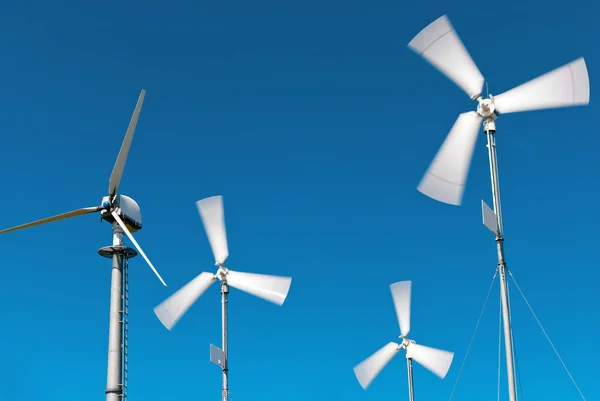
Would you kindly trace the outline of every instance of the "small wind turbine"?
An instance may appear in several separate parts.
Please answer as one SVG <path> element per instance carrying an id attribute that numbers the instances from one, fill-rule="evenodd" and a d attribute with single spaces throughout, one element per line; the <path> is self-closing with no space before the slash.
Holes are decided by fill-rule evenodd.
<path id="1" fill-rule="evenodd" d="M 482 97 L 484 78 L 461 41 L 445 14 L 423 29 L 407 46 L 413 50 L 438 69 L 478 103 L 477 110 L 461 114 L 458 118 L 419 185 L 418 190 L 427 196 L 447 204 L 460 205 L 475 145 L 481 124 L 487 137 L 494 211 L 482 201 L 484 225 L 495 234 L 501 285 L 501 297 L 509 394 L 510 401 L 516 401 L 513 350 L 506 276 L 507 267 L 504 256 L 502 219 L 495 138 L 496 128 L 495 121 L 500 114 L 583 105 L 589 104 L 590 90 L 587 68 L 583 57 L 496 96 Z"/>
<path id="2" fill-rule="evenodd" d="M 454 353 L 416 344 L 416 342 L 407 338 L 410 328 L 411 281 L 402 281 L 390 285 L 395 308 L 401 332 L 402 343 L 391 342 L 386 345 L 366 359 L 354 368 L 354 372 L 360 384 L 365 390 L 382 370 L 401 349 L 405 349 L 407 361 L 409 392 L 410 401 L 414 401 L 414 393 L 412 367 L 412 360 L 414 360 L 441 378 L 445 377 L 451 365 Z"/>
<path id="3" fill-rule="evenodd" d="M 163 325 L 170 331 L 177 322 L 195 302 L 217 279 L 221 281 L 222 311 L 222 350 L 211 344 L 210 349 L 210 360 L 222 368 L 222 401 L 228 401 L 229 397 L 228 374 L 228 346 L 227 333 L 228 329 L 227 310 L 229 286 L 282 306 L 286 298 L 291 284 L 292 278 L 233 271 L 225 267 L 224 263 L 228 256 L 228 247 L 225 226 L 222 196 L 214 196 L 199 201 L 196 203 L 206 231 L 215 259 L 215 264 L 218 268 L 216 273 L 203 272 L 164 301 L 153 310 Z"/>
<path id="4" fill-rule="evenodd" d="M 117 193 L 145 95 L 145 90 L 142 90 L 109 180 L 109 195 L 102 198 L 101 206 L 82 208 L 0 231 L 1 234 L 86 214 L 101 212 L 101 219 L 112 224 L 113 240 L 113 245 L 102 248 L 97 252 L 102 256 L 112 259 L 112 268 L 109 331 L 109 344 L 106 401 L 122 401 L 121 398 L 127 398 L 128 354 L 128 272 L 128 259 L 138 256 L 136 251 L 123 245 L 123 234 L 125 233 L 162 283 L 166 284 L 135 239 L 132 234 L 142 228 L 141 212 L 137 203 L 131 198 Z"/>

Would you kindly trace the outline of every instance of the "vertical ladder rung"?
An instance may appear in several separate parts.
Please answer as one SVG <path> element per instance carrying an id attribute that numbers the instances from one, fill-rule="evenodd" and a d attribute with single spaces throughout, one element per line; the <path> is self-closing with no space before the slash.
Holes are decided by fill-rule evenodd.
<path id="1" fill-rule="evenodd" d="M 123 262 L 123 282 L 121 299 L 122 299 L 121 311 L 122 329 L 122 379 L 121 390 L 122 388 L 121 397 L 122 401 L 126 401 L 128 397 L 127 389 L 128 385 L 128 304 L 129 306 L 128 297 L 128 260 L 126 257 Z"/>

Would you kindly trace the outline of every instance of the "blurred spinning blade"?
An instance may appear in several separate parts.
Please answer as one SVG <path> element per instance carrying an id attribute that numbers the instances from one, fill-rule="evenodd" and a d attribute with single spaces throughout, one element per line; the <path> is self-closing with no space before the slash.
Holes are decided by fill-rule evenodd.
<path id="1" fill-rule="evenodd" d="M 436 20 L 426 27 L 412 39 L 408 46 L 410 48 L 425 59 L 445 75 L 457 85 L 473 99 L 480 95 L 483 88 L 484 78 L 461 41 L 446 15 L 444 15 Z"/>
<path id="2" fill-rule="evenodd" d="M 410 317 L 411 295 L 411 281 L 402 281 L 390 285 L 390 287 L 397 316 L 402 337 L 406 337 L 410 331 Z"/>
<path id="3" fill-rule="evenodd" d="M 461 205 L 463 193 L 470 166 L 474 148 L 482 121 L 478 113 L 473 111 L 460 114 L 455 123 L 418 186 L 418 191 L 429 197 L 442 202 L 454 205 Z"/>
<path id="4" fill-rule="evenodd" d="M 446 375 L 451 365 L 453 359 L 454 353 L 429 347 L 414 343 L 410 343 L 407 348 L 407 358 L 411 358 L 430 371 L 443 379 Z"/>
<path id="5" fill-rule="evenodd" d="M 588 104 L 590 96 L 589 78 L 586 63 L 582 57 L 574 61 L 527 82 L 502 94 L 494 96 L 494 104 L 500 113 L 510 113 L 555 108 L 575 106 Z"/>
<path id="6" fill-rule="evenodd" d="M 281 306 L 285 301 L 291 285 L 292 277 L 286 277 L 258 274 L 228 270 L 226 277 L 227 283 L 230 286 L 255 296 L 271 302 Z"/>
<path id="7" fill-rule="evenodd" d="M 215 275 L 207 272 L 203 272 L 153 309 L 161 323 L 169 330 L 173 328 L 177 322 L 189 309 L 193 304 L 212 284 L 216 279 Z"/>
<path id="8" fill-rule="evenodd" d="M 222 196 L 214 196 L 200 200 L 196 203 L 208 238 L 212 249 L 216 264 L 220 266 L 224 263 L 228 256 L 228 247 L 225 226 Z"/>
<path id="9" fill-rule="evenodd" d="M 362 388 L 366 390 L 368 387 L 381 371 L 399 351 L 399 343 L 391 342 L 386 345 L 377 351 L 354 368 L 354 373 Z"/>

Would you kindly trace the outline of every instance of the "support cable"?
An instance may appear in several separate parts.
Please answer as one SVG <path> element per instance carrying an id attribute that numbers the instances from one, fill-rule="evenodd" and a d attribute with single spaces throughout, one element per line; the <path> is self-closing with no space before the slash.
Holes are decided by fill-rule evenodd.
<path id="1" fill-rule="evenodd" d="M 528 307 L 541 329 L 546 338 L 557 356 L 563 367 L 567 373 L 573 384 L 579 393 L 583 401 L 587 401 L 586 400 L 580 389 L 557 350 L 538 318 L 524 294 L 520 288 L 513 275 L 509 270 L 509 274 L 515 285 L 517 289 L 520 293 Z"/>
<path id="2" fill-rule="evenodd" d="M 486 306 L 494 283 L 498 273 L 498 269 L 496 269 L 491 283 L 487 294 L 482 308 L 474 330 L 467 349 L 465 356 L 463 360 L 453 388 L 450 396 L 449 401 L 451 401 L 453 397 L 455 391 L 463 369 L 471 347 L 478 328 Z"/>

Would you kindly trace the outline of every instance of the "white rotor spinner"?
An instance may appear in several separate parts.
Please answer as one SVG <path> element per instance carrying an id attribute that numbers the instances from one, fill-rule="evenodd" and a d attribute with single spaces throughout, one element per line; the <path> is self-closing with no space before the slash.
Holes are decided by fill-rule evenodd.
<path id="1" fill-rule="evenodd" d="M 483 99 L 480 95 L 477 99 L 478 103 L 477 114 L 483 118 L 484 122 L 484 133 L 490 131 L 488 132 L 494 133 L 496 132 L 495 121 L 497 119 L 496 106 L 494 102 L 494 97 L 490 93 L 489 98 Z"/>
<path id="2" fill-rule="evenodd" d="M 409 338 L 404 338 L 401 336 L 399 336 L 400 340 L 401 338 L 402 340 L 401 344 L 399 344 L 399 349 L 407 349 L 408 345 L 412 344 L 416 344 L 416 341 L 408 339 Z"/>

